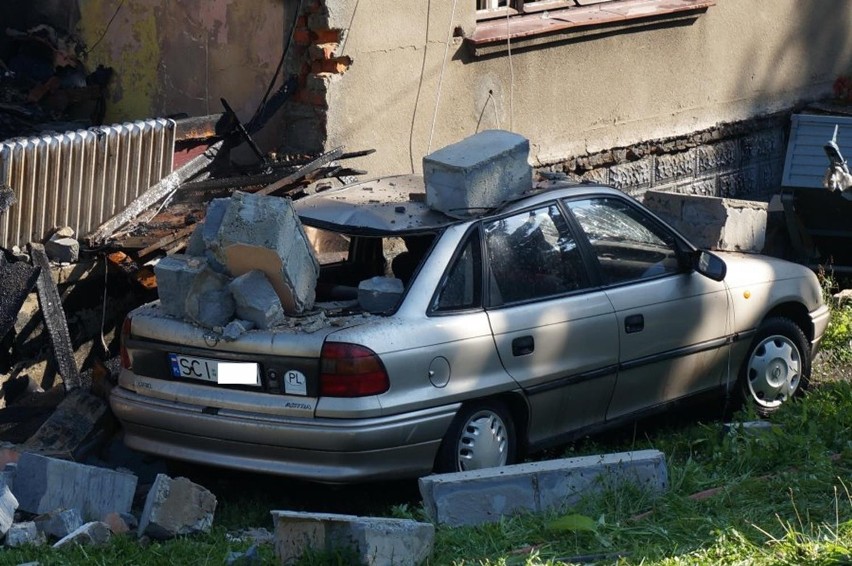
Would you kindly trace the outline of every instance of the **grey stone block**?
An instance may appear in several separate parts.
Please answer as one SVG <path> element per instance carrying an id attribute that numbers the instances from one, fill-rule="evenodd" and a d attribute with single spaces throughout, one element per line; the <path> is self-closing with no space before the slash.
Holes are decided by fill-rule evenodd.
<path id="1" fill-rule="evenodd" d="M 203 228 L 204 224 L 201 223 L 196 225 L 196 226 L 187 242 L 187 245 L 185 251 L 185 255 L 195 257 L 201 257 L 205 255 L 206 248 L 203 236 Z"/>
<path id="2" fill-rule="evenodd" d="M 654 165 L 655 177 L 653 186 L 658 187 L 662 184 L 686 177 L 691 177 L 695 175 L 696 167 L 696 152 L 693 148 L 687 151 L 671 154 L 664 154 L 656 157 Z"/>
<path id="3" fill-rule="evenodd" d="M 243 334 L 254 328 L 255 326 L 253 322 L 244 320 L 233 320 L 226 325 L 223 331 L 223 336 L 226 340 L 233 341 L 238 339 Z"/>
<path id="4" fill-rule="evenodd" d="M 651 157 L 645 157 L 636 161 L 623 163 L 612 166 L 609 170 L 609 182 L 613 187 L 627 191 L 631 195 L 634 191 L 650 187 L 653 175 L 653 161 Z"/>
<path id="5" fill-rule="evenodd" d="M 181 318 L 185 317 L 187 296 L 194 279 L 207 267 L 206 262 L 201 259 L 180 254 L 175 254 L 163 258 L 155 265 L 154 270 L 157 280 L 161 308 L 165 313 L 175 317 Z"/>
<path id="6" fill-rule="evenodd" d="M 399 301 L 404 291 L 404 285 L 400 279 L 385 277 L 375 277 L 360 282 L 358 288 L 358 301 L 360 305 L 365 311 L 373 313 L 380 313 L 393 309 Z"/>
<path id="7" fill-rule="evenodd" d="M 14 492 L 22 510 L 34 514 L 40 514 L 59 509 L 78 509 L 85 520 L 97 519 L 112 511 L 129 512 L 138 480 L 134 475 L 29 453 L 23 453 L 19 460 Z"/>
<path id="8" fill-rule="evenodd" d="M 221 223 L 215 244 L 207 247 L 213 249 L 217 260 L 226 265 L 231 275 L 237 277 L 255 269 L 262 271 L 267 277 L 278 295 L 285 312 L 289 314 L 300 314 L 313 308 L 319 265 L 309 245 L 306 235 L 289 199 L 236 192 L 231 199 Z"/>
<path id="9" fill-rule="evenodd" d="M 16 548 L 27 544 L 36 545 L 41 545 L 45 543 L 46 539 L 45 535 L 38 530 L 35 523 L 31 521 L 16 523 L 12 525 L 6 534 L 4 543 L 6 547 Z"/>
<path id="10" fill-rule="evenodd" d="M 361 517 L 348 515 L 306 513 L 283 511 L 272 511 L 275 541 L 275 554 L 282 564 L 293 564 L 309 549 L 324 551 L 345 549 L 358 553 L 359 563 L 372 565 L 416 566 L 424 562 L 431 554 L 434 541 L 434 525 L 409 520 Z"/>
<path id="11" fill-rule="evenodd" d="M 646 206 L 686 236 L 694 244 L 700 248 L 756 253 L 760 253 L 764 247 L 769 204 L 763 202 L 679 194 L 649 190 L 645 195 L 644 202 Z"/>
<path id="12" fill-rule="evenodd" d="M 236 315 L 242 319 L 249 321 L 259 329 L 267 329 L 281 324 L 284 320 L 285 314 L 279 298 L 271 284 L 263 272 L 256 270 L 252 270 L 236 278 L 230 283 L 229 287 L 236 304 Z"/>
<path id="13" fill-rule="evenodd" d="M 732 140 L 719 142 L 714 144 L 702 146 L 698 148 L 698 173 L 701 174 L 713 171 L 724 170 L 729 171 L 735 169 L 738 165 L 740 161 L 739 141 Z"/>
<path id="14" fill-rule="evenodd" d="M 99 545 L 106 544 L 113 535 L 107 524 L 99 521 L 93 521 L 85 524 L 61 539 L 54 544 L 53 548 L 61 548 L 71 545 L 79 545 L 83 546 L 90 545 Z"/>
<path id="15" fill-rule="evenodd" d="M 532 167 L 528 164 L 529 140 L 515 133 L 499 130 L 486 130 L 438 150 L 424 157 L 423 162 L 427 205 L 452 217 L 465 217 L 488 210 L 529 190 L 532 184 Z"/>
<path id="16" fill-rule="evenodd" d="M 173 479 L 163 474 L 159 473 L 146 498 L 145 505 L 140 520 L 138 532 L 140 536 L 147 535 L 153 538 L 162 539 L 208 531 L 212 525 L 217 500 L 211 492 L 183 477 Z"/>
<path id="17" fill-rule="evenodd" d="M 627 484 L 634 485 L 652 494 L 657 494 L 668 488 L 668 478 L 664 455 L 656 450 L 639 451 L 565 459 L 464 472 L 423 477 L 419 479 L 420 490 L 427 513 L 435 522 L 450 525 L 474 525 L 497 521 L 504 516 L 522 512 L 545 512 L 562 510 L 575 504 L 585 495 Z"/>
<path id="18" fill-rule="evenodd" d="M 73 238 L 52 238 L 44 243 L 45 252 L 50 260 L 59 263 L 73 263 L 77 261 L 79 257 L 79 242 Z"/>
<path id="19" fill-rule="evenodd" d="M 0 536 L 4 535 L 10 528 L 14 522 L 15 511 L 19 508 L 19 502 L 8 486 L 3 483 L 0 487 Z"/>
<path id="20" fill-rule="evenodd" d="M 185 307 L 186 318 L 206 328 L 224 327 L 233 317 L 235 312 L 235 304 L 234 299 L 229 288 L 230 278 L 209 268 L 205 268 L 195 276 L 187 293 Z"/>
<path id="21" fill-rule="evenodd" d="M 57 509 L 36 517 L 34 522 L 38 529 L 46 535 L 57 539 L 61 539 L 73 532 L 84 524 L 83 519 L 78 509 Z"/>

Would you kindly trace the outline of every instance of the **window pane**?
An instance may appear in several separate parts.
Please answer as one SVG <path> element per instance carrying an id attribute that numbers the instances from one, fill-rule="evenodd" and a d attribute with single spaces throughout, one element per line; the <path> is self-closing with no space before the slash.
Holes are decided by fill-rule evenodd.
<path id="1" fill-rule="evenodd" d="M 618 199 L 598 198 L 566 202 L 587 236 L 598 259 L 605 284 L 613 284 L 678 272 L 680 270 L 673 236 L 659 227 L 643 212 Z"/>
<path id="2" fill-rule="evenodd" d="M 486 246 L 489 265 L 489 286 L 492 304 L 496 305 L 557 295 L 575 290 L 585 285 L 585 278 L 581 259 L 575 240 L 568 230 L 567 225 L 556 205 L 485 223 Z"/>
<path id="3" fill-rule="evenodd" d="M 478 307 L 481 303 L 480 298 L 480 274 L 478 246 L 479 242 L 478 233 L 474 232 L 468 239 L 461 254 L 456 259 L 452 267 L 436 302 L 435 309 L 439 311 L 455 310 Z"/>

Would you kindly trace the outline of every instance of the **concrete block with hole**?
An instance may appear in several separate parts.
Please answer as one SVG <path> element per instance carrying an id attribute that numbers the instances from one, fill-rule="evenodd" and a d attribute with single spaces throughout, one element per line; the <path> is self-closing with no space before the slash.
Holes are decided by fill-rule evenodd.
<path id="1" fill-rule="evenodd" d="M 637 451 L 555 460 L 463 472 L 420 477 L 419 484 L 427 514 L 437 523 L 451 525 L 475 525 L 499 521 L 502 517 L 520 513 L 537 513 L 563 510 L 577 503 L 583 496 L 629 485 L 655 496 L 668 489 L 668 474 L 664 454 L 656 450 Z"/>
<path id="2" fill-rule="evenodd" d="M 532 167 L 528 164 L 529 140 L 517 134 L 501 130 L 486 130 L 438 150 L 424 157 L 423 162 L 427 205 L 452 217 L 461 218 L 477 214 L 494 208 L 504 202 L 515 198 L 532 187 Z"/>
<path id="3" fill-rule="evenodd" d="M 273 511 L 275 553 L 281 565 L 295 564 L 307 550 L 322 551 L 340 550 L 357 556 L 357 563 L 371 565 L 419 566 L 431 555 L 434 541 L 434 528 L 432 524 L 400 519 L 361 517 L 348 515 L 281 511 Z"/>

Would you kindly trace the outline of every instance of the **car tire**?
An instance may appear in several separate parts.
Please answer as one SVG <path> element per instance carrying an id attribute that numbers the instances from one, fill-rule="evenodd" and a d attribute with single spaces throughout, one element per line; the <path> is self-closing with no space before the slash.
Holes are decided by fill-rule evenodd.
<path id="1" fill-rule="evenodd" d="M 774 317 L 768 319 L 759 327 L 750 347 L 741 372 L 741 390 L 745 401 L 751 404 L 760 415 L 767 416 L 773 413 L 786 401 L 794 396 L 803 392 L 808 386 L 811 369 L 810 351 L 806 337 L 800 327 L 790 319 L 782 317 Z"/>
<path id="2" fill-rule="evenodd" d="M 454 419 L 443 440 L 436 460 L 435 471 L 439 473 L 457 472 L 492 467 L 498 467 L 514 463 L 517 445 L 516 430 L 509 410 L 504 402 L 497 400 L 491 400 L 464 405 Z"/>

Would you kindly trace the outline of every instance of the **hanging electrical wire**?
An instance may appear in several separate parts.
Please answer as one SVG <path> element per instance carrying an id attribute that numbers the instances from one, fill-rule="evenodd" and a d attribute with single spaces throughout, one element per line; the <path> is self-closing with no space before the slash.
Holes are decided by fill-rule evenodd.
<path id="1" fill-rule="evenodd" d="M 431 153 L 431 149 L 435 130 L 444 74 L 446 68 L 447 60 L 450 44 L 452 39 L 453 27 L 455 13 L 458 0 L 454 0 L 448 28 L 448 32 L 446 41 L 445 48 L 438 85 L 429 140 L 426 154 Z"/>
<path id="2" fill-rule="evenodd" d="M 409 153 L 411 174 L 415 174 L 414 151 L 413 147 L 414 141 L 414 133 L 416 117 L 423 86 L 427 57 L 430 26 L 431 6 L 431 0 L 427 0 L 426 15 L 426 26 L 422 61 L 419 80 L 411 120 L 409 139 Z"/>

